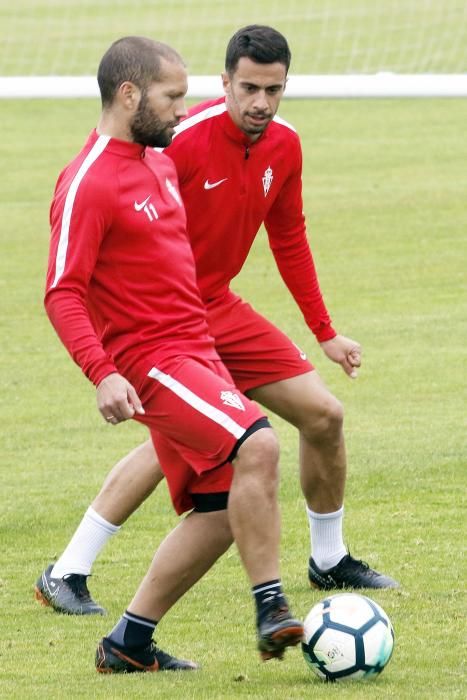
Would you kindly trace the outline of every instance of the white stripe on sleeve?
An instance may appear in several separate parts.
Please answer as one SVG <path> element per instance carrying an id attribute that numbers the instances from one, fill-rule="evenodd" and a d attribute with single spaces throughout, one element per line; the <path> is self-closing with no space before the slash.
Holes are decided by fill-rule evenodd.
<path id="1" fill-rule="evenodd" d="M 55 269 L 55 278 L 50 288 L 54 288 L 63 274 L 65 267 L 68 246 L 70 225 L 73 207 L 77 191 L 80 184 L 86 173 L 90 167 L 97 159 L 105 149 L 111 137 L 100 135 L 81 165 L 72 182 L 68 191 L 65 201 L 59 242 L 57 250 Z"/>
<path id="2" fill-rule="evenodd" d="M 238 439 L 242 437 L 246 430 L 244 427 L 237 423 L 227 414 L 208 403 L 174 378 L 153 367 L 148 373 L 149 376 L 162 384 L 171 391 L 196 410 L 223 427 Z"/>

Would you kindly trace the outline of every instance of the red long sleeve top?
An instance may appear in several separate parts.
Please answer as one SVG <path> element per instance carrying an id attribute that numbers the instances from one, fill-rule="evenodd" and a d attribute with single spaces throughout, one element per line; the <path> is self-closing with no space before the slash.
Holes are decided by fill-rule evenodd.
<path id="1" fill-rule="evenodd" d="M 118 371 L 124 374 L 134 363 L 147 361 L 148 371 L 154 362 L 162 363 L 177 354 L 194 354 L 211 360 L 218 357 L 208 331 L 205 308 L 197 286 L 194 259 L 186 232 L 186 219 L 173 162 L 167 156 L 133 143 L 98 135 L 94 130 L 80 153 L 59 175 L 50 211 L 51 238 L 45 300 L 46 310 L 59 336 L 73 358 L 90 380 L 97 385 L 108 374 Z"/>
<path id="2" fill-rule="evenodd" d="M 303 314 L 307 324 L 320 342 L 330 339 L 336 335 L 322 297 L 311 251 L 307 240 L 302 198 L 302 155 L 299 137 L 290 125 L 276 116 L 258 140 L 253 142 L 234 124 L 226 109 L 225 98 L 203 103 L 191 109 L 189 115 L 179 126 L 173 142 L 164 152 L 175 161 L 180 185 L 180 190 L 187 214 L 189 236 L 195 257 L 198 283 L 203 300 L 207 303 L 225 294 L 232 280 L 241 270 L 260 227 L 264 223 L 271 248 L 281 275 Z"/>

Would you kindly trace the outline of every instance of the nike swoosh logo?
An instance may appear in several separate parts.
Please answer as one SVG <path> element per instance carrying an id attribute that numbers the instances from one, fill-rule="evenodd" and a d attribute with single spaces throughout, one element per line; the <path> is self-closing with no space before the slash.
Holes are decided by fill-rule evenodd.
<path id="1" fill-rule="evenodd" d="M 299 355 L 302 360 L 306 360 L 307 358 L 307 357 L 306 353 L 301 350 L 295 343 L 293 343 L 297 349 L 299 353 Z"/>
<path id="2" fill-rule="evenodd" d="M 212 189 L 218 186 L 227 180 L 229 178 L 224 178 L 220 180 L 213 183 L 210 183 L 207 179 L 204 183 L 204 189 L 207 190 Z"/>
<path id="3" fill-rule="evenodd" d="M 150 194 L 143 202 L 139 203 L 135 200 L 134 205 L 134 209 L 138 212 L 142 210 L 145 207 L 149 200 L 151 196 Z"/>

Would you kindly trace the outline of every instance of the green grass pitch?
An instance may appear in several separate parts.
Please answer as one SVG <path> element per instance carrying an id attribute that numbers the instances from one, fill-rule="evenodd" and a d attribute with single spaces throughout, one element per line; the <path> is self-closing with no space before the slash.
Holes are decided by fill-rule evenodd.
<path id="1" fill-rule="evenodd" d="M 358 379 L 352 382 L 323 356 L 275 271 L 264 233 L 259 235 L 249 262 L 234 286 L 306 350 L 332 391 L 345 403 L 349 470 L 346 504 L 345 538 L 353 553 L 402 581 L 402 589 L 373 594 L 391 617 L 396 633 L 396 649 L 387 670 L 372 684 L 322 685 L 308 670 L 298 649 L 289 650 L 283 663 L 260 664 L 255 649 L 253 609 L 246 578 L 233 548 L 158 627 L 156 639 L 167 650 L 199 660 L 204 670 L 194 675 L 152 674 L 102 678 L 94 671 L 93 658 L 97 640 L 107 633 L 129 601 L 161 538 L 177 522 L 164 486 L 130 520 L 97 561 L 89 588 L 110 613 L 107 618 L 66 618 L 40 607 L 33 599 L 33 584 L 45 565 L 60 553 L 112 464 L 146 435 L 137 424 L 106 427 L 96 411 L 93 389 L 69 359 L 44 315 L 42 300 L 48 241 L 48 207 L 57 172 L 76 152 L 95 123 L 100 109 L 95 101 L 22 101 L 2 102 L 0 274 L 3 303 L 0 317 L 1 435 L 1 574 L 0 697 L 11 698 L 191 698 L 212 700 L 243 697 L 263 699 L 342 698 L 465 698 L 465 554 L 467 309 L 466 101 L 284 101 L 280 113 L 297 127 L 303 139 L 305 210 L 322 289 L 337 329 L 363 343 L 364 363 Z M 302 617 L 323 595 L 309 590 L 305 574 L 310 541 L 297 476 L 297 438 L 292 427 L 273 419 L 281 440 L 282 574 L 294 612 Z"/>

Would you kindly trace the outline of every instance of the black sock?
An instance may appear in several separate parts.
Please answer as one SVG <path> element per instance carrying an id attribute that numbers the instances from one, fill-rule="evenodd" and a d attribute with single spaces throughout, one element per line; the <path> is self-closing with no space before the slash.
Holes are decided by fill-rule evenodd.
<path id="1" fill-rule="evenodd" d="M 252 590 L 255 599 L 257 614 L 257 620 L 259 624 L 272 608 L 283 607 L 287 607 L 287 601 L 282 590 L 281 581 L 277 580 L 270 581 L 254 586 Z"/>
<path id="2" fill-rule="evenodd" d="M 113 642 L 123 647 L 132 648 L 146 647 L 151 641 L 154 630 L 158 622 L 134 614 L 126 611 L 108 636 Z"/>

